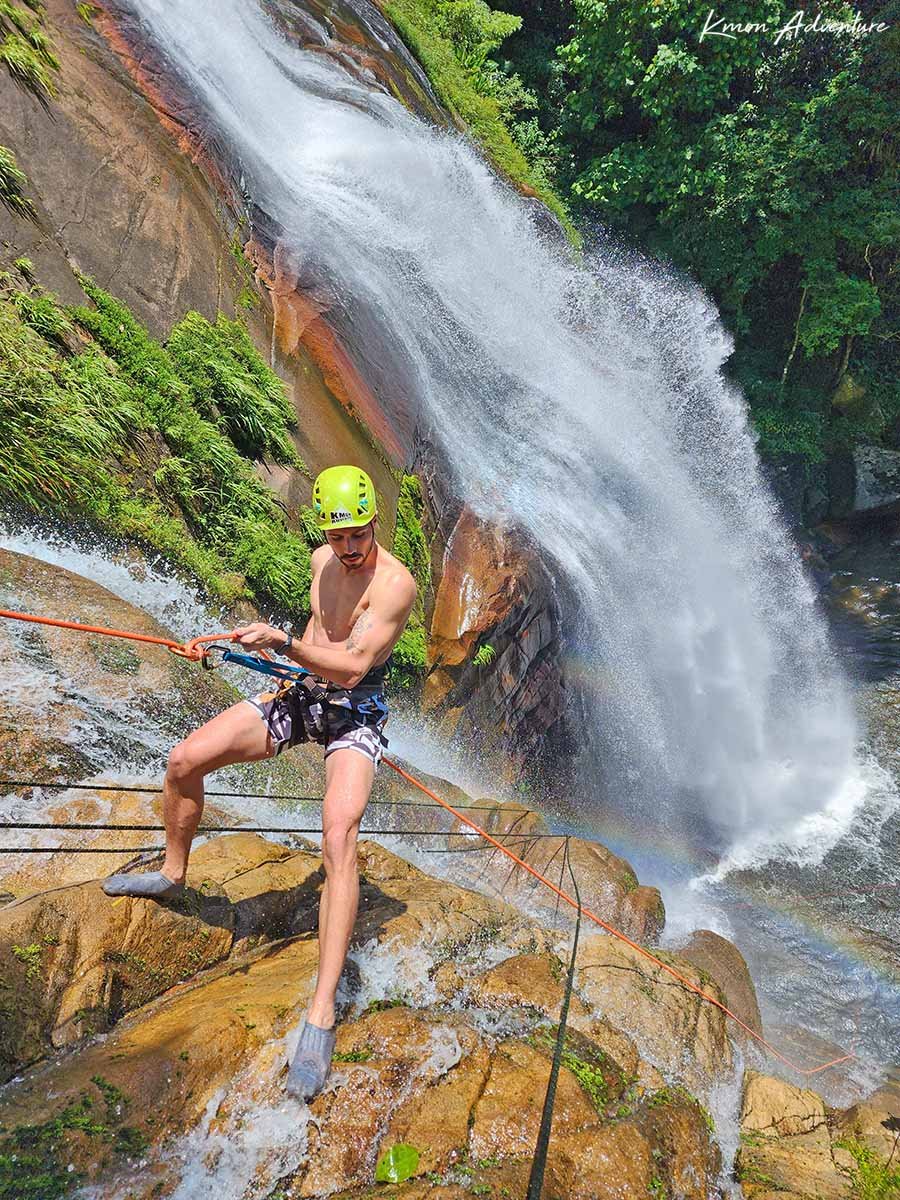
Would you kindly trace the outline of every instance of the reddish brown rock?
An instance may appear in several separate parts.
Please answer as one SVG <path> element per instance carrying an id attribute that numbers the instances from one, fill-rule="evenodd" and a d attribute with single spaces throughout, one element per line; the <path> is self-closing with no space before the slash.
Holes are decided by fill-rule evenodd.
<path id="1" fill-rule="evenodd" d="M 686 944 L 678 949 L 678 953 L 712 978 L 723 991 L 728 1008 L 754 1032 L 761 1036 L 763 1032 L 762 1020 L 753 982 L 746 963 L 739 950 L 728 940 L 709 930 L 696 930 Z M 748 1034 L 737 1024 L 732 1029 L 734 1036 L 744 1043 L 751 1040 Z"/>
<path id="2" fill-rule="evenodd" d="M 479 635 L 497 626 L 508 611 L 518 586 L 528 570 L 527 558 L 516 544 L 513 536 L 485 524 L 470 509 L 465 508 L 456 524 L 446 548 L 441 582 L 436 594 L 431 627 L 430 661 L 434 667 L 457 667 L 467 660 Z"/>
<path id="3" fill-rule="evenodd" d="M 676 1078 L 692 1091 L 703 1093 L 712 1081 L 731 1068 L 732 1056 L 723 1011 L 697 994 L 704 991 L 722 999 L 715 983 L 703 985 L 699 972 L 688 962 L 661 951 L 653 952 L 661 957 L 663 965 L 656 964 L 639 951 L 610 936 L 590 934 L 580 939 L 577 963 L 577 984 L 581 998 L 595 1007 L 596 1015 L 633 1040 L 642 1056 L 650 1059 L 670 1078 Z M 694 986 L 690 988 L 664 968 L 668 967 Z M 690 1042 L 690 1052 L 685 1054 L 685 1043 Z"/>
<path id="4" fill-rule="evenodd" d="M 503 782 L 535 781 L 548 760 L 559 769 L 570 749 L 566 727 L 566 700 L 559 661 L 560 646 L 559 607 L 548 572 L 515 530 L 492 528 L 464 507 L 455 518 L 439 521 L 438 532 L 445 551 L 434 572 L 440 576 L 431 620 L 430 673 L 423 702 L 439 719 L 452 712 L 452 733 L 456 741 L 475 747 L 494 766 Z M 480 646 L 490 646 L 495 656 L 487 663 L 476 667 L 474 657 Z"/>

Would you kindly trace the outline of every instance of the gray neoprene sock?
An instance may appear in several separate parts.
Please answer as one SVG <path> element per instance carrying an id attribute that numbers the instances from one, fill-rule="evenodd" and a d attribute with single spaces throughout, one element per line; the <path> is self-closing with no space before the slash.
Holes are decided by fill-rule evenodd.
<path id="1" fill-rule="evenodd" d="M 172 898 L 184 892 L 184 884 L 174 882 L 158 871 L 141 874 L 119 874 L 113 875 L 104 880 L 101 886 L 104 893 L 110 896 L 127 896 L 160 899 Z"/>
<path id="2" fill-rule="evenodd" d="M 286 1092 L 297 1098 L 305 1100 L 312 1098 L 323 1086 L 328 1074 L 336 1036 L 335 1026 L 326 1029 L 306 1021 L 302 1029 L 294 1058 L 290 1066 L 286 1083 Z"/>

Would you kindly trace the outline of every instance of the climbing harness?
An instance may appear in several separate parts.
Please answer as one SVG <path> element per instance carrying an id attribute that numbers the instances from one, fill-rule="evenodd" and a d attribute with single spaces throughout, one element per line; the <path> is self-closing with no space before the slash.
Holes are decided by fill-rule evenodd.
<path id="1" fill-rule="evenodd" d="M 854 1054 L 845 1054 L 811 1068 L 804 1068 L 783 1054 L 721 1001 L 657 956 L 605 921 L 517 855 L 505 844 L 480 827 L 458 808 L 449 804 L 386 755 L 383 761 L 399 775 L 531 875 L 587 919 L 652 963 L 702 1000 L 717 1008 L 774 1057 L 800 1075 L 811 1077 L 839 1064 L 856 1058 Z M 179 656 L 203 663 L 211 645 L 222 641 L 231 642 L 238 640 L 234 634 L 220 633 L 196 637 L 183 644 L 173 640 L 10 611 L 0 609 L 0 617 L 153 643 L 166 647 Z M 250 669 L 260 670 L 255 656 L 249 655 L 255 664 Z M 261 655 L 265 662 L 272 662 L 267 655 Z M 399 835 L 409 834 L 416 831 L 399 831 Z M 298 673 L 306 669 L 297 667 Z M 435 831 L 421 831 L 430 834 Z"/>

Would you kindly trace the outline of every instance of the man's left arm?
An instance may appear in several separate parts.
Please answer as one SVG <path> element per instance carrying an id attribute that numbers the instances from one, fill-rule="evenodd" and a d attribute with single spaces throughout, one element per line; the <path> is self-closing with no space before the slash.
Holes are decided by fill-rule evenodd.
<path id="1" fill-rule="evenodd" d="M 295 640 L 288 650 L 280 650 L 286 635 L 266 625 L 258 624 L 235 630 L 241 644 L 252 649 L 275 649 L 310 671 L 343 687 L 354 687 L 400 638 L 415 601 L 417 586 L 410 575 L 397 573 L 384 579 L 373 591 L 368 608 L 358 618 L 343 646 L 325 647 Z"/>

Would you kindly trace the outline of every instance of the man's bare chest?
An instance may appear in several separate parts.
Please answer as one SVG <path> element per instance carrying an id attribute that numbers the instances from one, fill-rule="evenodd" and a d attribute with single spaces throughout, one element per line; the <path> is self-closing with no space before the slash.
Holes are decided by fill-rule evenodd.
<path id="1" fill-rule="evenodd" d="M 321 642 L 340 643 L 345 642 L 360 616 L 368 609 L 372 583 L 362 588 L 348 589 L 330 586 L 319 577 L 313 583 L 311 590 L 311 602 L 316 640 Z"/>

